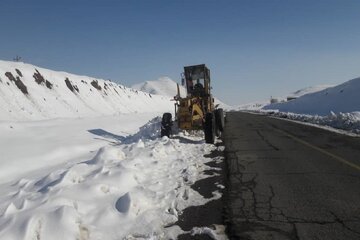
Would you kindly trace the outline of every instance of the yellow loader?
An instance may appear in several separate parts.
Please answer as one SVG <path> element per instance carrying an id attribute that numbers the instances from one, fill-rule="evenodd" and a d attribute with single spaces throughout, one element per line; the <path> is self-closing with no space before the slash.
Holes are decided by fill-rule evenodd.
<path id="1" fill-rule="evenodd" d="M 184 130 L 204 130 L 205 138 L 206 143 L 214 144 L 215 137 L 220 135 L 224 128 L 224 117 L 223 108 L 215 109 L 214 100 L 211 93 L 210 78 L 210 70 L 203 64 L 200 65 L 185 66 L 182 76 L 182 85 L 185 85 L 187 94 L 186 97 L 180 97 L 179 85 L 177 85 L 177 94 L 174 98 L 175 102 L 175 122 L 177 122 L 178 128 Z M 171 113 L 164 113 L 162 118 L 161 129 L 161 137 L 165 136 L 170 137 L 173 124 Z"/>

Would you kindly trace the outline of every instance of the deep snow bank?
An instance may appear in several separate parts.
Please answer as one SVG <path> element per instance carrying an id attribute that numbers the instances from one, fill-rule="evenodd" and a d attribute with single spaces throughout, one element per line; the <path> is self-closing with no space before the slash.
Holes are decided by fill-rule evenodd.
<path id="1" fill-rule="evenodd" d="M 171 139 L 165 138 L 158 138 L 160 118 L 155 118 L 142 127 L 138 133 L 122 137 L 109 134 L 97 134 L 101 138 L 110 140 L 111 144 L 100 149 L 93 158 L 82 162 L 56 168 L 47 173 L 39 174 L 35 177 L 23 178 L 11 184 L 3 185 L 0 191 L 0 239 L 7 239 L 109 239 L 176 239 L 177 235 L 183 232 L 178 226 L 173 226 L 182 210 L 189 206 L 203 205 L 207 202 L 220 197 L 219 192 L 214 192 L 212 198 L 205 199 L 190 187 L 197 180 L 208 177 L 203 172 L 212 168 L 204 164 L 213 159 L 205 158 L 204 155 L 215 149 L 214 145 L 204 144 L 203 136 L 197 137 L 180 134 Z M 190 233 L 197 234 L 200 229 L 194 229 Z M 215 237 L 215 231 L 208 233 Z M 221 157 L 215 161 L 222 161 Z"/>
<path id="2" fill-rule="evenodd" d="M 0 184 L 4 182 L 8 182 L 34 171 L 41 171 L 50 167 L 70 163 L 83 161 L 93 155 L 93 152 L 110 143 L 114 144 L 127 136 L 138 132 L 139 127 L 144 125 L 150 119 L 154 118 L 159 113 L 131 113 L 112 116 L 88 118 L 78 118 L 56 119 L 37 121 L 0 122 L 0 149 L 1 153 L 0 160 Z"/>
<path id="3" fill-rule="evenodd" d="M 62 117 L 83 117 L 109 115 L 121 113 L 150 112 L 164 112 L 172 109 L 172 104 L 167 97 L 154 95 L 129 88 L 123 86 L 107 80 L 103 80 L 85 76 L 80 76 L 64 72 L 59 72 L 50 70 L 19 62 L 0 61 L 0 120 L 33 120 L 48 119 Z"/>

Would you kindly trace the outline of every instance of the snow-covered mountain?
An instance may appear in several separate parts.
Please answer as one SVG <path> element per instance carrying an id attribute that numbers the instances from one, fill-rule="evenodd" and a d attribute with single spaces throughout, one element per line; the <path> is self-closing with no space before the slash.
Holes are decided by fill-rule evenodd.
<path id="1" fill-rule="evenodd" d="M 332 87 L 328 88 L 312 93 L 306 94 L 296 99 L 286 102 L 267 105 L 263 109 L 269 110 L 270 109 L 278 110 L 282 112 L 289 112 L 302 114 L 319 115 L 323 116 L 332 113 L 346 113 L 360 111 L 360 100 L 359 96 L 360 88 L 360 78 L 356 78 L 342 84 Z"/>
<path id="2" fill-rule="evenodd" d="M 134 84 L 136 85 L 131 86 L 131 88 L 135 89 L 152 94 L 173 97 L 177 94 L 177 83 L 171 79 L 167 77 L 162 77 L 157 80 L 153 81 L 146 81 L 142 83 Z M 183 86 L 179 85 L 180 95 L 183 97 L 187 96 L 186 95 L 186 90 Z"/>
<path id="3" fill-rule="evenodd" d="M 129 88 L 107 80 L 103 80 L 85 76 L 80 76 L 64 72 L 54 71 L 19 62 L 0 61 L 0 120 L 35 120 L 68 117 L 83 117 L 107 115 L 111 115 L 121 113 L 128 113 L 156 111 L 161 112 L 172 110 L 172 105 L 167 97 L 154 95 Z"/>
<path id="4" fill-rule="evenodd" d="M 174 97 L 177 93 L 177 83 L 171 79 L 167 77 L 162 77 L 157 80 L 153 81 L 148 81 L 131 86 L 131 88 L 146 92 L 152 94 L 156 94 L 164 96 Z M 220 108 L 222 108 L 226 110 L 232 109 L 233 108 L 220 100 L 218 98 L 214 97 L 215 105 L 217 105 L 218 104 Z M 180 95 L 181 97 L 185 97 L 186 95 L 186 91 L 185 87 L 179 84 Z"/>

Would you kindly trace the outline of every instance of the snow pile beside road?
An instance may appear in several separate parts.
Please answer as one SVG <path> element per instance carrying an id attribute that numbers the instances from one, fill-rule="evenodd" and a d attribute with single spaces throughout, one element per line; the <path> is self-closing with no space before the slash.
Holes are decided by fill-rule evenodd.
<path id="1" fill-rule="evenodd" d="M 293 113 L 275 112 L 269 111 L 271 112 L 266 112 L 271 115 L 282 118 L 310 123 L 323 126 L 326 126 L 347 131 L 353 133 L 360 134 L 360 112 L 342 113 L 332 113 L 327 116 L 312 115 L 298 114 Z"/>
<path id="2" fill-rule="evenodd" d="M 25 177 L 10 184 L 3 184 L 0 190 L 0 239 L 7 239 L 110 239 L 167 239 L 174 238 L 183 232 L 179 227 L 175 225 L 182 210 L 189 206 L 202 205 L 209 201 L 220 197 L 218 193 L 214 193 L 212 198 L 206 199 L 190 187 L 195 181 L 208 177 L 203 172 L 212 168 L 204 164 L 212 159 L 203 157 L 217 148 L 204 142 L 203 137 L 192 137 L 179 134 L 172 139 L 166 138 L 155 138 L 159 133 L 159 118 L 155 118 L 143 127 L 139 133 L 124 137 L 94 131 L 95 134 L 105 139 L 109 139 L 112 144 L 101 148 L 92 159 L 56 168 L 45 174 L 38 174 L 34 177 Z"/>

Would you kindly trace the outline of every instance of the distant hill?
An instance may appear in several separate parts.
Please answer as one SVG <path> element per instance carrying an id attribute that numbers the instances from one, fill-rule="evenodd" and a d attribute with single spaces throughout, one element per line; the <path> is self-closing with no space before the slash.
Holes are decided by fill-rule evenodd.
<path id="1" fill-rule="evenodd" d="M 129 88 L 107 80 L 98 79 L 86 76 L 80 76 L 69 73 L 49 70 L 32 65 L 19 62 L 0 61 L 0 120 L 35 120 L 55 118 L 74 117 L 83 117 L 118 114 L 123 113 L 148 112 L 162 112 L 172 110 L 172 105 L 167 97 L 151 94 Z"/>
<path id="2" fill-rule="evenodd" d="M 171 79 L 167 77 L 162 77 L 157 80 L 153 81 L 144 81 L 146 82 L 136 84 L 131 86 L 131 88 L 135 89 L 152 94 L 173 97 L 177 94 L 177 83 Z M 183 86 L 179 86 L 181 96 L 184 97 L 186 96 L 186 90 Z"/>
<path id="3" fill-rule="evenodd" d="M 317 92 L 330 87 L 335 86 L 333 85 L 317 85 L 315 86 L 307 87 L 296 91 L 291 93 L 286 96 L 275 98 L 279 101 L 286 101 L 287 97 L 299 98 L 300 97 L 307 94 Z M 266 100 L 261 100 L 250 103 L 247 103 L 239 105 L 234 108 L 234 110 L 259 110 L 270 104 L 270 99 Z"/>
<path id="4" fill-rule="evenodd" d="M 306 94 L 294 100 L 288 102 L 272 104 L 265 106 L 263 109 L 269 110 L 270 109 L 278 110 L 282 112 L 290 112 L 302 114 L 320 115 L 324 116 L 330 114 L 331 112 L 336 113 L 344 113 L 360 111 L 360 100 L 359 96 L 360 90 L 360 78 L 356 78 L 342 84 L 324 89 L 320 91 L 315 92 Z"/>
<path id="5" fill-rule="evenodd" d="M 308 94 L 320 91 L 328 88 L 331 87 L 336 86 L 334 85 L 317 85 L 315 86 L 307 87 L 296 91 L 290 94 L 289 97 L 297 97 L 297 98 L 302 96 Z"/>

